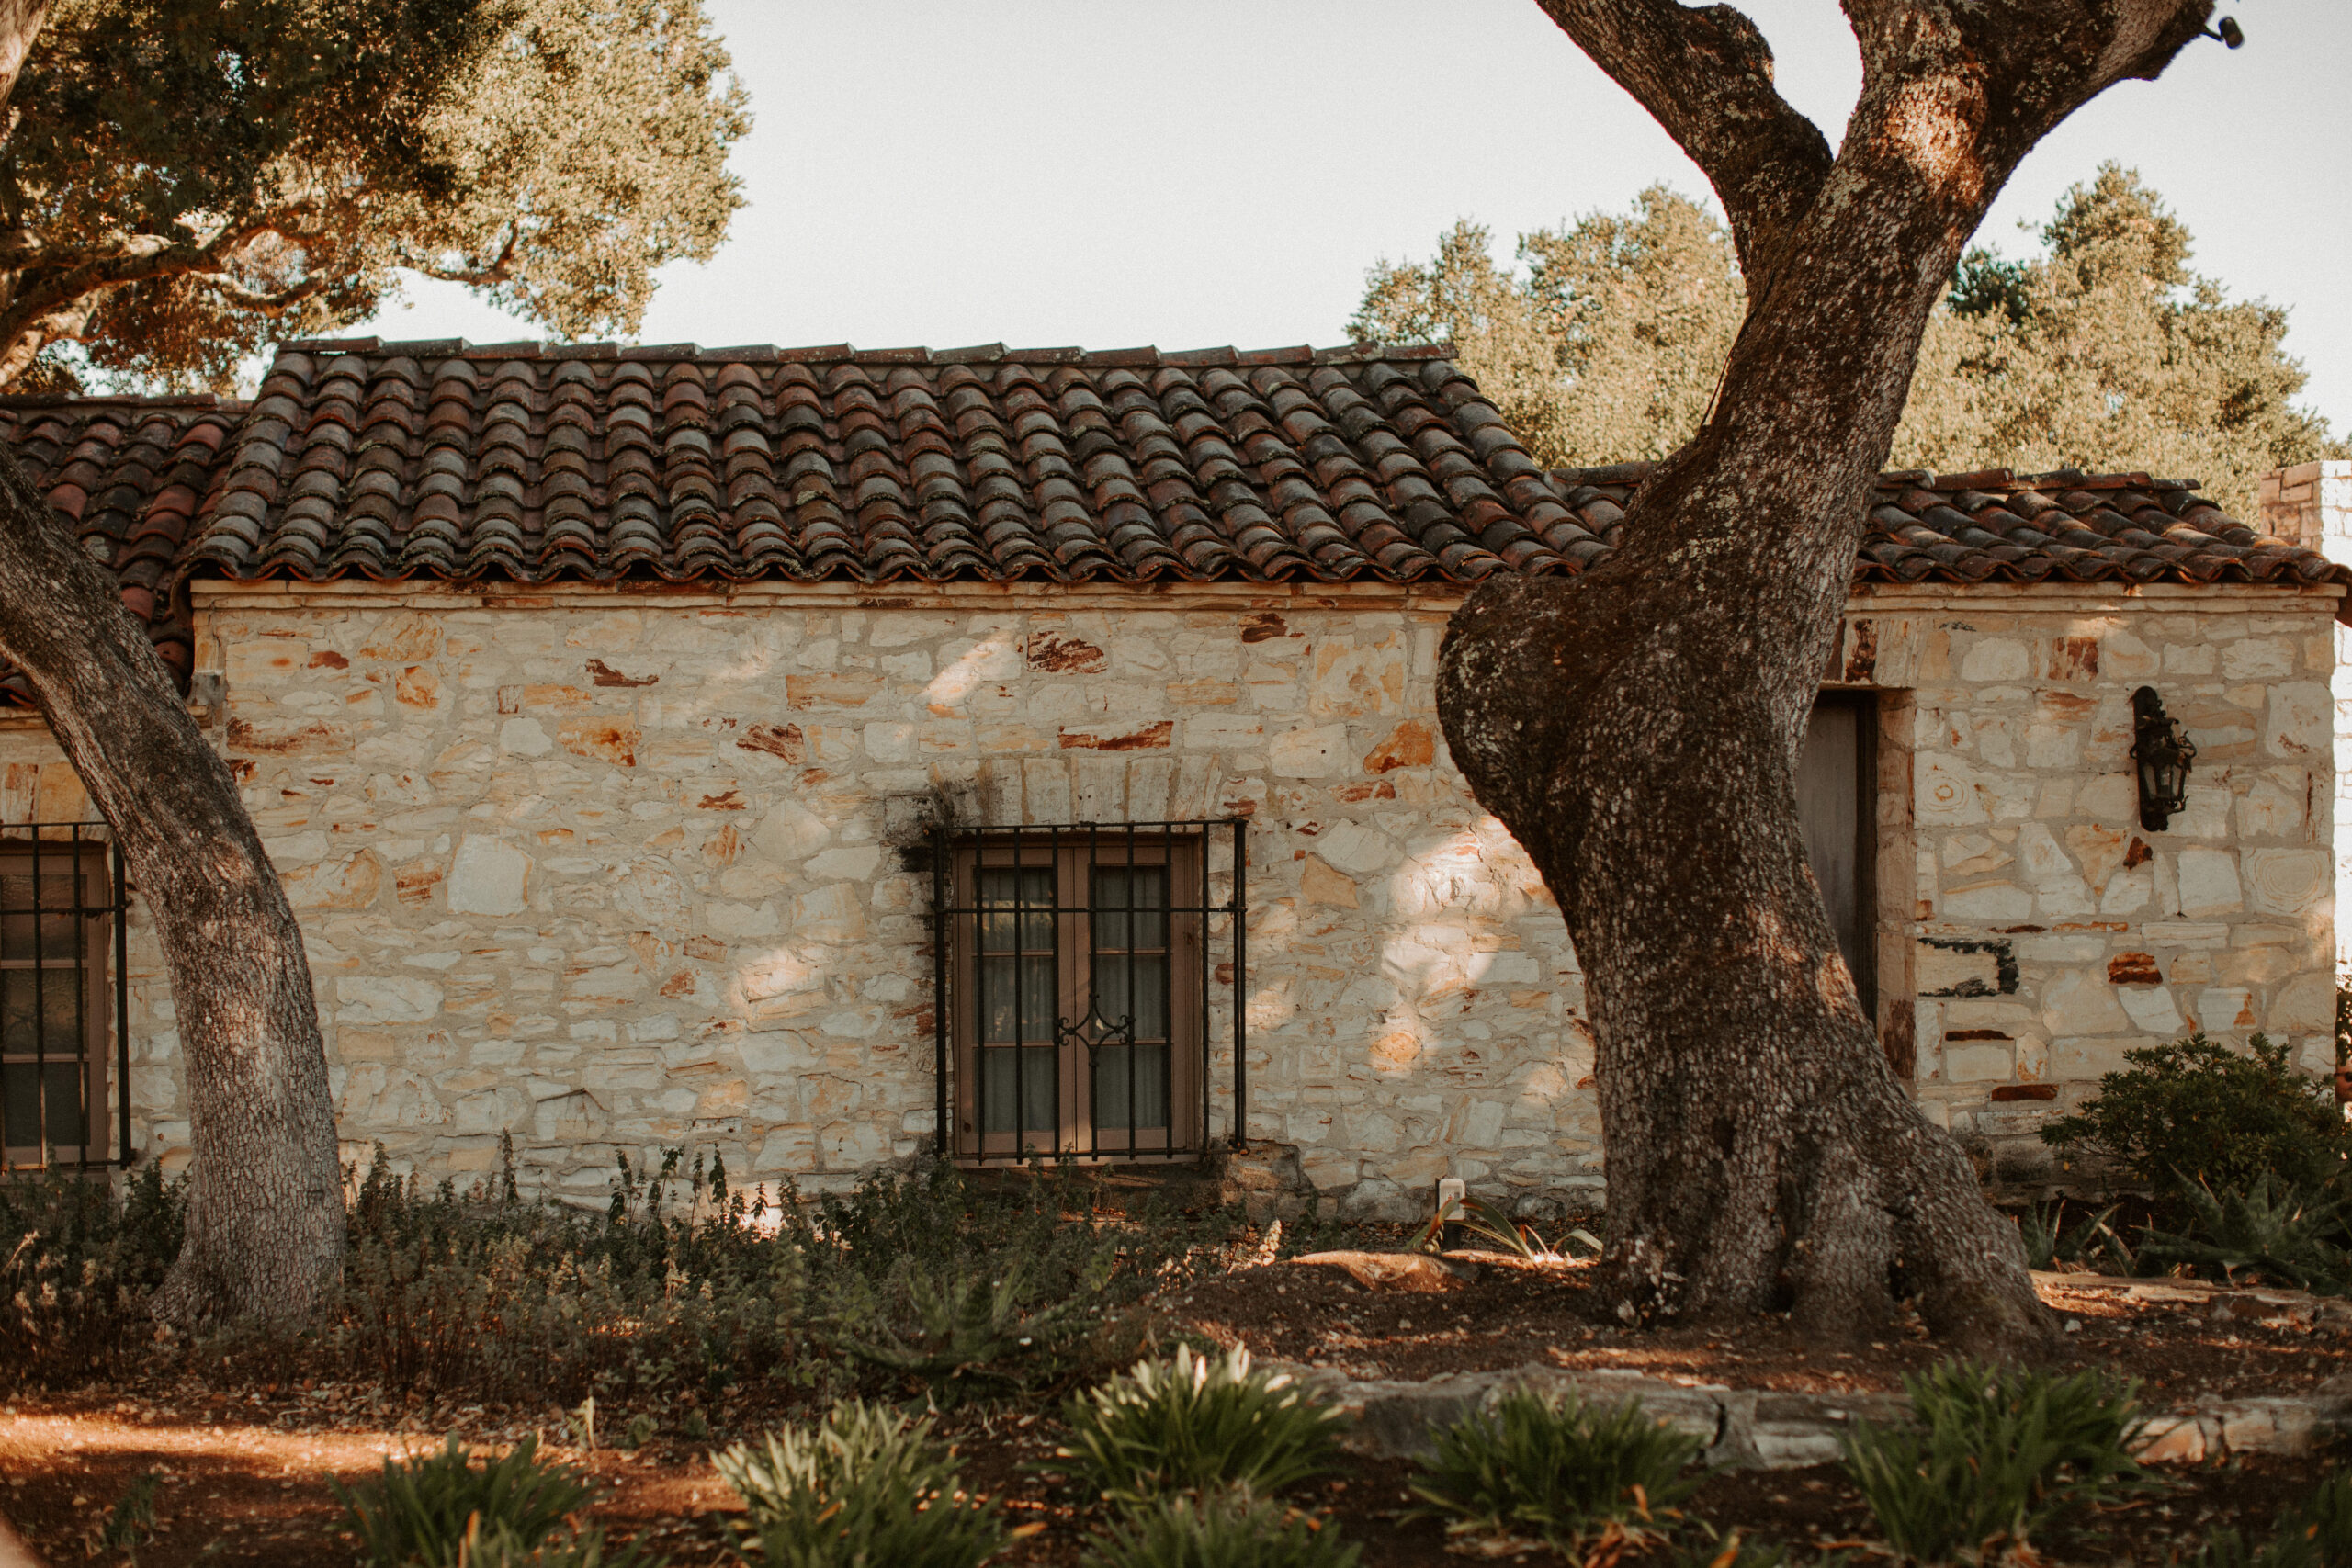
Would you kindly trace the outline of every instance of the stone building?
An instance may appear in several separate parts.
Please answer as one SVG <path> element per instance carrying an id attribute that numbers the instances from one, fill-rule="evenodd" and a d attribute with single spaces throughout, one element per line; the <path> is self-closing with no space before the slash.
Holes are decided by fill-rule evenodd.
<path id="1" fill-rule="evenodd" d="M 240 783 L 306 929 L 345 1141 L 432 1173 L 483 1171 L 507 1133 L 547 1190 L 598 1199 L 616 1148 L 718 1150 L 737 1179 L 833 1184 L 947 1136 L 965 1158 L 1012 1158 L 1024 1144 L 1162 1160 L 1240 1139 L 1356 1213 L 1406 1213 L 1440 1173 L 1525 1201 L 1588 1202 L 1602 1176 L 1581 976 L 1557 912 L 1514 841 L 1466 795 L 1432 711 L 1438 638 L 1467 585 L 1491 571 L 1574 573 L 1607 553 L 1643 468 L 1541 471 L 1472 384 L 1436 352 L 628 350 L 353 341 L 288 345 L 253 401 L 0 401 L 0 424 L 153 636 Z M 2037 1126 L 2138 1046 L 2188 1032 L 2288 1038 L 2315 1071 L 2332 1062 L 2335 620 L 2348 576 L 2322 553 L 2319 524 L 2265 538 L 2182 485 L 2143 476 L 1890 473 L 1877 493 L 1804 772 L 1814 861 L 1892 1062 L 1929 1113 L 2030 1179 Z M 187 1132 L 171 1004 L 135 888 L 119 949 L 104 915 L 52 920 L 40 970 L 9 925 L 8 1153 L 185 1159 Z M 107 903 L 107 854 L 69 841 L 88 807 L 13 675 L 0 682 L 0 874 L 21 905 L 37 847 L 52 881 Z M 2143 826 L 2130 750 L 2137 688 L 2152 686 L 2199 748 L 2184 808 L 2160 831 Z"/>

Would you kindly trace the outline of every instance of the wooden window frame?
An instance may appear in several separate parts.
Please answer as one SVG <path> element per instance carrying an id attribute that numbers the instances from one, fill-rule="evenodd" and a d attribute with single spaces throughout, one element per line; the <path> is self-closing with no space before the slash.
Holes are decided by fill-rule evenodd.
<path id="1" fill-rule="evenodd" d="M 998 1163 L 1037 1157 L 1101 1161 L 1167 1157 L 1202 1151 L 1206 1142 L 1204 834 L 1170 831 L 1170 825 L 1105 825 L 965 837 L 954 841 L 948 884 L 950 1084 L 946 1098 L 955 1158 L 970 1163 Z M 1014 1131 L 990 1131 L 982 1124 L 984 1085 L 980 1039 L 980 871 L 1015 868 L 1051 871 L 1052 903 L 1044 909 L 1022 904 L 1012 913 L 1048 918 L 1055 975 L 1051 1041 L 1020 1025 L 1032 1048 L 1053 1053 L 1055 1122 L 1050 1130 L 1025 1121 L 1026 1057 L 1016 1058 L 1023 1089 L 1016 1090 Z M 1091 872 L 1165 867 L 1164 905 L 1168 967 L 1167 1122 L 1155 1128 L 1131 1124 L 1135 1096 L 1130 1087 L 1130 1124 L 1097 1121 L 1094 1074 L 1102 1050 L 1119 1049 L 1116 1021 L 1102 1017 L 1097 989 L 1090 984 L 1097 956 L 1097 917 L 1125 907 L 1094 904 Z"/>
<path id="2" fill-rule="evenodd" d="M 51 953 L 46 932 L 37 953 L 0 944 L 0 974 L 43 973 L 40 994 L 44 1002 L 62 976 L 80 986 L 78 1040 L 49 1040 L 36 1002 L 34 1047 L 13 1046 L 0 1035 L 0 1066 L 10 1071 L 31 1068 L 35 1074 L 33 1098 L 37 1124 L 33 1142 L 11 1141 L 22 1131 L 8 1121 L 0 1099 L 0 1165 L 11 1169 L 111 1164 L 116 1132 L 108 1044 L 113 1036 L 119 977 L 107 938 L 109 921 L 120 919 L 108 846 L 79 836 L 51 842 L 45 828 L 40 836 L 0 838 L 0 891 L 18 882 L 35 886 L 35 908 L 17 909 L 0 894 L 0 921 L 25 921 L 28 933 L 41 930 L 40 913 L 65 914 L 79 932 L 78 951 L 68 955 Z M 78 1057 L 84 1134 L 78 1142 L 62 1142 L 47 1134 L 49 1070 Z M 39 883 L 71 879 L 74 904 L 68 909 L 43 908 Z M 70 874 L 51 868 L 59 862 L 74 868 Z"/>

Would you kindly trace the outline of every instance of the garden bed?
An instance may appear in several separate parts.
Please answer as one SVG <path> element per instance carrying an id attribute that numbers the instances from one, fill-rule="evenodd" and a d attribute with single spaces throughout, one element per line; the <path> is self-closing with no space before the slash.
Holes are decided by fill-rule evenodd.
<path id="1" fill-rule="evenodd" d="M 194 1563 L 349 1568 L 354 1551 L 333 1533 L 341 1514 L 323 1475 L 352 1483 L 375 1472 L 384 1453 L 430 1450 L 446 1420 L 484 1441 L 512 1440 L 518 1428 L 493 1415 L 418 1409 L 407 1430 L 356 1425 L 314 1400 L 268 1398 L 239 1418 L 214 1424 L 191 1411 L 134 1400 L 56 1399 L 0 1420 L 0 1472 L 6 1475 L 5 1512 L 53 1568 L 85 1561 L 86 1544 L 107 1511 L 143 1472 L 164 1473 L 156 1535 L 137 1551 L 140 1568 L 190 1568 Z M 2164 1564 L 2221 1525 L 2259 1535 L 2283 1506 L 2311 1490 L 2331 1466 L 2324 1460 L 2255 1458 L 2222 1466 L 2165 1467 L 2166 1492 L 2098 1517 L 2106 1541 L 2052 1540 L 2052 1555 Z M 726 1518 L 739 1509 L 699 1449 L 663 1440 L 635 1453 L 557 1451 L 593 1472 L 607 1494 L 595 1514 L 616 1538 L 641 1538 L 680 1567 L 728 1562 Z M 1010 1565 L 1077 1565 L 1089 1519 L 1027 1466 L 1049 1455 L 1057 1432 L 1047 1418 L 966 1412 L 946 1423 L 963 1458 L 967 1485 L 1003 1499 L 1012 1519 L 1048 1527 L 996 1561 Z M 1835 1465 L 1792 1471 L 1717 1472 L 1686 1505 L 1691 1517 L 1808 1551 L 1869 1535 L 1869 1512 Z M 1458 1562 L 1437 1523 L 1399 1518 L 1414 1467 L 1402 1460 L 1351 1459 L 1345 1476 L 1301 1488 L 1295 1498 L 1328 1511 L 1334 1527 L 1364 1548 L 1363 1568 Z M 1559 1561 L 1539 1548 L 1523 1561 Z"/>
<path id="2" fill-rule="evenodd" d="M 353 1550 L 332 1534 L 341 1514 L 324 1478 L 353 1482 L 375 1472 L 384 1454 L 427 1450 L 452 1429 L 477 1443 L 508 1445 L 536 1432 L 560 1444 L 567 1430 L 562 1411 L 393 1398 L 346 1384 L 215 1386 L 160 1352 L 149 1369 L 105 1393 L 16 1397 L 0 1419 L 0 1507 L 51 1564 L 82 1562 L 108 1512 L 143 1473 L 161 1474 L 156 1532 L 137 1556 L 149 1568 L 191 1563 L 349 1564 Z M 1547 1361 L 1564 1370 L 1630 1371 L 1657 1380 L 1815 1394 L 1890 1393 L 1939 1355 L 1917 1324 L 1853 1352 L 1822 1352 L 1766 1324 L 1733 1337 L 1598 1325 L 1581 1305 L 1581 1270 L 1487 1255 L 1453 1258 L 1470 1278 L 1405 1263 L 1436 1290 L 1363 1285 L 1341 1265 L 1295 1260 L 1237 1271 L 1193 1285 L 1168 1303 L 1176 1323 L 1261 1355 L 1363 1376 L 1410 1381 Z M 2072 1323 L 2064 1360 L 2142 1377 L 2151 1412 L 2233 1398 L 2335 1393 L 2320 1385 L 2352 1367 L 2352 1313 L 2286 1292 L 2230 1291 L 2187 1282 L 2038 1275 L 2043 1298 Z M 697 1405 L 600 1412 L 599 1429 L 611 1434 L 639 1415 L 653 1417 L 659 1435 L 632 1452 L 556 1448 L 606 1488 L 596 1516 L 618 1538 L 640 1537 L 682 1566 L 729 1561 L 726 1519 L 739 1506 L 710 1468 L 708 1449 L 802 1412 L 787 1389 L 754 1385 Z M 2082 1553 L 2157 1564 L 2220 1524 L 2261 1532 L 2283 1503 L 2308 1491 L 2328 1467 L 2321 1458 L 2257 1455 L 2222 1464 L 2165 1466 L 2169 1490 L 2095 1519 L 2109 1539 Z M 943 1420 L 973 1490 L 1002 1499 L 1013 1522 L 1046 1526 L 998 1561 L 1012 1564 L 1077 1564 L 1091 1517 L 1035 1470 L 1062 1435 L 1049 1403 L 956 1410 Z M 1838 1468 L 1713 1474 L 1687 1506 L 1696 1519 L 1806 1548 L 1869 1534 L 1869 1515 Z M 1365 1567 L 1453 1561 L 1437 1524 L 1400 1519 L 1414 1466 L 1400 1457 L 1353 1455 L 1343 1473 L 1295 1493 L 1363 1547 Z"/>
<path id="3" fill-rule="evenodd" d="M 1235 1271 L 1197 1283 L 1175 1300 L 1180 1319 L 1222 1345 L 1245 1345 L 1254 1355 L 1342 1371 L 1352 1378 L 1410 1381 L 1544 1362 L 1566 1370 L 1631 1371 L 1668 1382 L 1808 1393 L 1901 1393 L 1902 1380 L 1946 1355 L 1916 1318 L 1897 1323 L 1881 1341 L 1825 1350 L 1766 1319 L 1733 1336 L 1669 1327 L 1631 1329 L 1611 1322 L 1589 1304 L 1582 1265 L 1530 1263 L 1498 1253 L 1453 1253 L 1452 1269 L 1415 1269 L 1413 1279 L 1367 1284 L 1343 1264 L 1297 1261 Z M 2056 1366 L 2098 1366 L 2143 1382 L 2143 1403 L 2154 1411 L 2204 1401 L 2315 1393 L 2333 1377 L 2352 1378 L 2352 1305 L 2284 1292 L 2233 1291 L 2199 1282 L 2073 1274 L 2037 1274 L 2040 1294 L 2071 1325 Z"/>

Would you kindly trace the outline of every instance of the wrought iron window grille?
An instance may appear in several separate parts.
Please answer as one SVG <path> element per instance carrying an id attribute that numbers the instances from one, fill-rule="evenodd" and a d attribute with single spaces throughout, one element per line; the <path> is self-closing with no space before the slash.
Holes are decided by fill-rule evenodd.
<path id="1" fill-rule="evenodd" d="M 1089 1160 L 1169 1160 L 1201 1156 L 1216 1136 L 1215 1068 L 1229 1063 L 1230 1093 L 1222 1136 L 1238 1147 L 1246 1133 L 1247 819 L 933 829 L 932 841 L 937 1146 L 970 1163 L 1069 1157 Z M 1228 964 L 1212 963 L 1212 946 L 1228 950 Z"/>
<path id="2" fill-rule="evenodd" d="M 105 822 L 0 824 L 0 1168 L 91 1168 L 130 1163 L 130 1124 L 128 1094 L 126 877 L 119 850 Z"/>

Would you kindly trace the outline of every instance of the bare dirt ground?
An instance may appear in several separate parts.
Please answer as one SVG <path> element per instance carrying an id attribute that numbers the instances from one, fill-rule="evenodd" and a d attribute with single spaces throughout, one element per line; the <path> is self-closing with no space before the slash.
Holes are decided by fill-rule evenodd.
<path id="1" fill-rule="evenodd" d="M 1340 1267 L 1292 1264 L 1235 1271 L 1197 1284 L 1177 1300 L 1177 1314 L 1219 1343 L 1246 1345 L 1254 1355 L 1339 1369 L 1359 1378 L 1418 1379 L 1544 1362 L 1568 1369 L 1631 1371 L 1671 1381 L 1804 1393 L 1900 1392 L 1904 1375 L 1923 1371 L 1945 1354 L 1914 1316 L 1877 1342 L 1838 1350 L 1810 1345 L 1767 1319 L 1734 1337 L 1674 1327 L 1629 1329 L 1603 1319 L 1587 1304 L 1582 1266 L 1530 1264 L 1496 1253 L 1453 1253 L 1448 1259 L 1476 1270 L 1476 1277 L 1432 1291 L 1364 1287 Z M 2038 1275 L 2041 1294 L 2070 1326 L 2060 1367 L 2097 1366 L 2143 1382 L 2143 1403 L 2152 1409 L 2253 1394 L 2310 1393 L 2333 1376 L 2352 1375 L 2352 1316 L 2337 1331 L 2265 1299 L 2277 1293 L 2229 1292 L 2178 1280 L 2133 1280 L 2089 1275 Z M 2238 1309 L 2216 1320 L 2217 1300 Z"/>
<path id="2" fill-rule="evenodd" d="M 51 1567 L 126 1557 L 94 1546 L 108 1513 L 142 1474 L 161 1476 L 155 1535 L 136 1552 L 139 1564 L 351 1564 L 328 1476 L 352 1483 L 376 1472 L 385 1457 L 433 1449 L 451 1430 L 473 1443 L 506 1445 L 532 1433 L 563 1442 L 562 1413 L 401 1400 L 352 1385 L 215 1387 L 162 1365 L 116 1389 L 17 1396 L 0 1411 L 0 1510 Z M 1173 1303 L 1171 1326 L 1287 1359 L 1342 1367 L 1356 1375 L 1414 1378 L 1545 1360 L 1560 1366 L 1634 1370 L 1664 1378 L 1794 1391 L 1891 1390 L 1938 1355 L 1917 1325 L 1851 1352 L 1822 1351 L 1764 1324 L 1737 1337 L 1599 1326 L 1580 1309 L 1577 1270 L 1487 1257 L 1476 1258 L 1476 1278 L 1426 1292 L 1363 1288 L 1337 1268 L 1292 1262 L 1242 1271 L 1198 1285 Z M 2043 1298 L 2072 1323 L 2066 1361 L 2142 1378 L 2149 1409 L 2250 1393 L 2308 1393 L 2352 1369 L 2352 1336 L 2258 1297 L 2153 1282 L 2042 1276 Z M 795 1414 L 789 1403 L 751 1392 L 706 1409 L 710 1437 L 686 1441 L 673 1411 L 656 1413 L 664 1431 L 635 1452 L 555 1447 L 551 1453 L 589 1470 L 605 1491 L 594 1515 L 616 1538 L 642 1538 L 680 1565 L 729 1562 L 728 1519 L 740 1506 L 709 1466 L 708 1450 Z M 2220 1523 L 2262 1532 L 2282 1505 L 2316 1483 L 2331 1461 L 2269 1460 L 2165 1471 L 2170 1489 L 2091 1522 L 2104 1536 L 2050 1543 L 2058 1557 L 2162 1564 Z M 1023 1564 L 1077 1564 L 1092 1516 L 1037 1470 L 1060 1437 L 1053 1401 L 952 1412 L 942 1419 L 974 1491 L 1001 1498 L 1013 1522 L 1046 1525 L 999 1561 Z M 1868 1513 L 1834 1466 L 1804 1471 L 1726 1472 L 1709 1478 L 1688 1506 L 1694 1517 L 1807 1548 L 1868 1535 Z M 1351 1459 L 1343 1473 L 1301 1490 L 1295 1500 L 1328 1509 L 1371 1568 L 1456 1561 L 1436 1524 L 1398 1518 L 1410 1503 L 1408 1462 Z M 611 1411 L 599 1427 L 619 1429 L 634 1412 Z"/>

